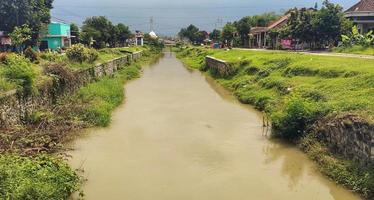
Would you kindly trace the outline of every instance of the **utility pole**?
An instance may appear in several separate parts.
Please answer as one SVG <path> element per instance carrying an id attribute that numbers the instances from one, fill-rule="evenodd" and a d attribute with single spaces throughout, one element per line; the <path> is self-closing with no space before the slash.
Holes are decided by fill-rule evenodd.
<path id="1" fill-rule="evenodd" d="M 153 31 L 154 31 L 154 20 L 152 16 L 150 19 L 150 32 Z"/>
<path id="2" fill-rule="evenodd" d="M 222 18 L 218 17 L 216 22 L 215 25 L 215 29 L 221 29 L 222 28 L 223 20 Z"/>

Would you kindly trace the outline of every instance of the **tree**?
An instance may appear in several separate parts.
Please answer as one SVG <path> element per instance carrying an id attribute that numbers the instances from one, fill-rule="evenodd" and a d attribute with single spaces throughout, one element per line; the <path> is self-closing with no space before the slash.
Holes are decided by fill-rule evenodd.
<path id="1" fill-rule="evenodd" d="M 288 26 L 286 30 L 288 37 L 298 40 L 300 42 L 310 43 L 316 40 L 316 37 L 315 30 L 312 24 L 312 20 L 314 17 L 316 12 L 312 9 L 308 9 L 304 8 L 300 9 L 295 8 L 288 12 L 291 14 L 289 21 Z"/>
<path id="2" fill-rule="evenodd" d="M 76 24 L 72 24 L 70 25 L 72 40 L 71 38 L 72 44 L 76 44 L 80 43 L 81 39 L 80 31 L 78 26 Z"/>
<path id="3" fill-rule="evenodd" d="M 352 23 L 348 19 L 344 17 L 343 9 L 340 5 L 331 3 L 329 0 L 325 0 L 322 7 L 316 14 L 313 19 L 312 24 L 315 31 L 320 44 L 325 45 L 332 45 L 339 41 L 341 35 L 349 32 L 352 27 Z"/>
<path id="4" fill-rule="evenodd" d="M 91 45 L 92 40 L 94 40 L 93 46 L 96 48 L 102 48 L 106 47 L 107 44 L 113 44 L 113 33 L 114 27 L 112 23 L 107 18 L 103 16 L 98 16 L 100 17 L 92 17 L 88 18 L 83 22 L 82 33 L 82 42 L 88 45 Z"/>
<path id="5" fill-rule="evenodd" d="M 251 22 L 251 26 L 254 27 L 265 27 L 269 25 L 272 22 L 278 19 L 280 16 L 273 12 L 269 12 L 271 13 L 266 13 L 259 15 L 257 15 L 250 17 Z"/>
<path id="6" fill-rule="evenodd" d="M 180 32 L 178 33 L 179 37 L 188 39 L 190 41 L 194 43 L 198 42 L 199 38 L 199 33 L 200 35 L 199 31 L 201 30 L 195 26 L 191 24 L 192 25 L 190 25 L 186 28 L 182 28 Z"/>
<path id="7" fill-rule="evenodd" d="M 28 25 L 22 25 L 24 26 L 16 27 L 15 27 L 13 32 L 10 35 L 11 41 L 12 39 L 12 43 L 16 48 L 18 53 L 19 52 L 23 51 L 23 49 L 27 41 L 28 42 L 31 38 L 32 32 Z"/>
<path id="8" fill-rule="evenodd" d="M 0 30 L 8 32 L 13 32 L 15 27 L 19 27 L 25 24 L 31 29 L 32 33 L 32 38 L 29 42 L 29 45 L 34 45 L 38 43 L 40 36 L 41 31 L 46 30 L 47 25 L 50 21 L 50 11 L 53 7 L 52 4 L 54 0 L 0 0 Z"/>
<path id="9" fill-rule="evenodd" d="M 128 26 L 125 25 L 121 23 L 120 23 L 115 27 L 117 38 L 118 41 L 121 46 L 125 46 L 127 39 L 129 39 L 131 36 L 131 32 Z"/>
<path id="10" fill-rule="evenodd" d="M 216 29 L 214 29 L 209 35 L 210 39 L 216 42 L 217 42 L 221 40 L 221 36 L 222 32 L 220 30 Z"/>
<path id="11" fill-rule="evenodd" d="M 235 34 L 236 36 L 237 31 L 234 25 L 235 24 L 228 22 L 230 23 L 225 24 L 225 26 L 223 28 L 222 35 L 223 41 L 224 39 L 227 44 L 230 44 L 230 46 L 233 46 L 234 42 Z"/>
<path id="12" fill-rule="evenodd" d="M 238 21 L 239 22 L 234 22 L 234 24 L 236 28 L 240 38 L 240 41 L 241 45 L 245 45 L 248 44 L 249 39 L 249 35 L 251 27 L 253 22 L 251 17 L 243 17 L 243 18 Z"/>

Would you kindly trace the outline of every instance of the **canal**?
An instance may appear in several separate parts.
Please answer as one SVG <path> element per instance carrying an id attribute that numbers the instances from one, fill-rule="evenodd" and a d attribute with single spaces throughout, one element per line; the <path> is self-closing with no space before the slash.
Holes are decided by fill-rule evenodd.
<path id="1" fill-rule="evenodd" d="M 88 179 L 83 188 L 87 200 L 100 200 L 104 199 L 117 200 L 242 200 L 246 199 L 265 200 L 360 200 L 357 196 L 330 181 L 319 173 L 314 164 L 294 146 L 270 139 L 268 134 L 262 126 L 262 115 L 250 107 L 240 104 L 226 91 L 209 78 L 196 71 L 190 71 L 171 53 L 165 53 L 158 63 L 145 67 L 142 77 L 125 85 L 127 102 L 114 112 L 111 127 L 89 130 L 73 144 L 74 150 L 70 152 L 72 157 L 69 161 L 72 167 L 84 170 L 83 176 Z"/>

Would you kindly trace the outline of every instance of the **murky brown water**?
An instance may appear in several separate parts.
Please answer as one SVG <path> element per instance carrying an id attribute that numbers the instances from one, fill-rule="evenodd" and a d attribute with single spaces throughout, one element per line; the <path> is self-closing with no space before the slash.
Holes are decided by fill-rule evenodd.
<path id="1" fill-rule="evenodd" d="M 167 53 L 159 63 L 144 69 L 144 76 L 126 85 L 127 102 L 114 113 L 112 125 L 107 128 L 88 131 L 85 137 L 78 139 L 74 145 L 76 150 L 72 152 L 73 158 L 70 162 L 73 168 L 84 168 L 88 181 L 83 187 L 87 200 L 242 200 L 246 199 L 257 200 L 358 200 L 358 197 L 329 181 L 320 174 L 306 156 L 293 146 L 270 140 L 263 132 L 261 115 L 254 110 L 237 102 L 232 96 L 208 78 L 195 71 L 189 71 L 171 54 Z"/>

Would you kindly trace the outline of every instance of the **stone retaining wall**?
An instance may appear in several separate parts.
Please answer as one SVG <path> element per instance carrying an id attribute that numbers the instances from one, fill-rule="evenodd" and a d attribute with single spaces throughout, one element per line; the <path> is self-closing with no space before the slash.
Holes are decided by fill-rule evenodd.
<path id="1" fill-rule="evenodd" d="M 127 55 L 120 58 L 114 59 L 105 63 L 96 65 L 96 66 L 74 72 L 74 76 L 75 80 L 74 83 L 70 83 L 62 86 L 57 84 L 52 80 L 44 86 L 39 88 L 37 94 L 35 95 L 25 97 L 21 92 L 14 90 L 8 92 L 4 94 L 0 94 L 0 129 L 5 129 L 5 128 L 22 124 L 27 116 L 37 110 L 49 107 L 56 103 L 58 97 L 76 92 L 81 87 L 91 82 L 99 79 L 105 76 L 109 76 L 114 75 L 116 71 L 128 64 L 141 58 L 142 56 L 142 52 L 136 52 L 136 53 Z"/>
<path id="2" fill-rule="evenodd" d="M 343 117 L 318 122 L 316 127 L 316 131 L 320 140 L 327 144 L 330 149 L 335 152 L 345 156 L 346 158 L 354 160 L 366 165 L 374 166 L 374 124 L 367 121 L 357 116 L 352 115 L 348 115 Z"/>
<path id="3" fill-rule="evenodd" d="M 222 77 L 226 77 L 231 75 L 235 73 L 236 72 L 234 67 L 233 67 L 227 62 L 210 56 L 206 56 L 205 59 L 206 67 L 211 70 L 217 75 Z"/>

